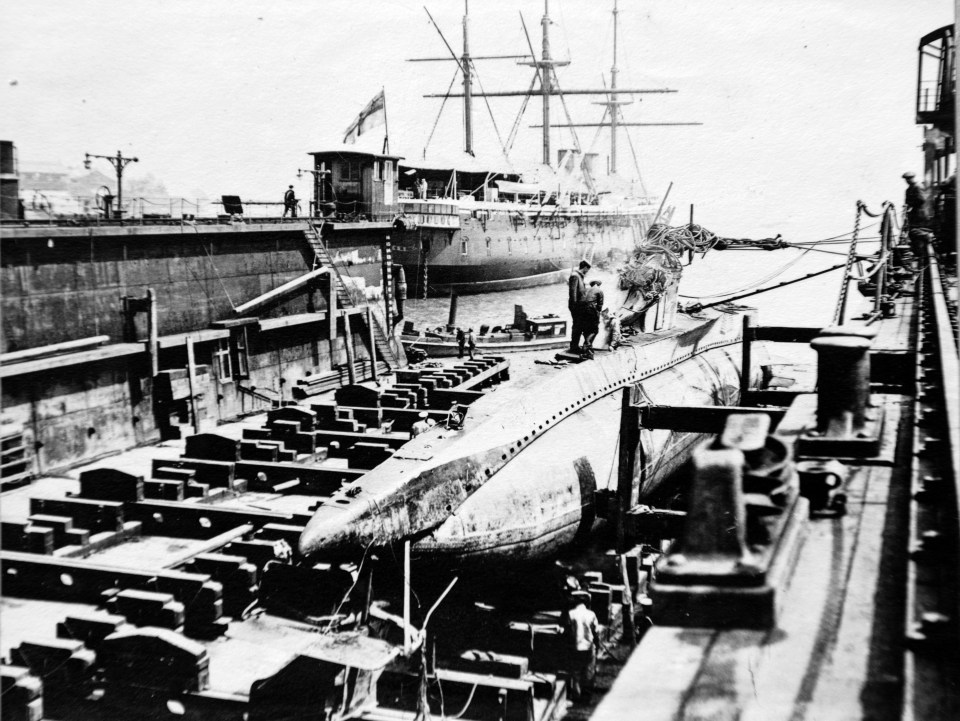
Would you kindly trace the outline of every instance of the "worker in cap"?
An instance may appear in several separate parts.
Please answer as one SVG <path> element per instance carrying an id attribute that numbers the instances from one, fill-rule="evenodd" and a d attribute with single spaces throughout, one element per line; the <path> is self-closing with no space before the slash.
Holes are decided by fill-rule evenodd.
<path id="1" fill-rule="evenodd" d="M 908 171 L 902 176 L 907 185 L 904 202 L 909 231 L 929 227 L 929 216 L 927 210 L 927 195 L 923 187 L 917 182 L 915 173 Z"/>
<path id="2" fill-rule="evenodd" d="M 571 314 L 571 339 L 569 349 L 570 353 L 579 355 L 581 353 L 580 342 L 584 329 L 585 300 L 587 288 L 585 278 L 591 267 L 590 262 L 584 259 L 579 262 L 578 268 L 571 273 L 568 283 L 568 308 Z"/>
<path id="3" fill-rule="evenodd" d="M 429 417 L 429 413 L 426 411 L 422 411 L 418 414 L 419 420 L 411 426 L 411 438 L 414 438 L 428 430 L 434 424 Z"/>

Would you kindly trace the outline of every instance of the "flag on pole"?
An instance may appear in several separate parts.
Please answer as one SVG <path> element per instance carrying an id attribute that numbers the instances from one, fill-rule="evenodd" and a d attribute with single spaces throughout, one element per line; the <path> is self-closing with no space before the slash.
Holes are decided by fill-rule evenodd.
<path id="1" fill-rule="evenodd" d="M 355 120 L 345 132 L 343 140 L 344 144 L 353 144 L 360 135 L 379 125 L 384 125 L 386 121 L 384 92 L 382 89 L 363 109 Z"/>

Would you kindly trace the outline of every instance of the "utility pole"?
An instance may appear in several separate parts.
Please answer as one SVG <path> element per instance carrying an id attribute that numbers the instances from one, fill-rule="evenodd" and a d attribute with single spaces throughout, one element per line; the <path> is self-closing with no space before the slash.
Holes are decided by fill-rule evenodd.
<path id="1" fill-rule="evenodd" d="M 123 157 L 118 149 L 116 156 L 111 156 L 85 153 L 84 167 L 89 170 L 91 167 L 91 158 L 105 159 L 113 165 L 117 176 L 117 217 L 122 218 L 123 207 L 122 204 L 122 178 L 125 167 L 132 162 L 139 162 L 137 157 Z"/>

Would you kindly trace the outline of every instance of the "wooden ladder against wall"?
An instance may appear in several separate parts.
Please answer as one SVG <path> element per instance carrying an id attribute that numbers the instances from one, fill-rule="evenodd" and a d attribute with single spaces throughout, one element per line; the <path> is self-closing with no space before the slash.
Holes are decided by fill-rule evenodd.
<path id="1" fill-rule="evenodd" d="M 314 270 L 320 267 L 328 267 L 331 271 L 331 282 L 335 282 L 336 296 L 340 308 L 353 308 L 357 306 L 347 289 L 338 267 L 334 262 L 316 229 L 312 226 L 308 226 L 303 233 L 314 253 Z M 390 369 L 402 367 L 376 313 L 371 313 L 369 317 L 372 324 L 372 333 L 377 352 Z M 367 316 L 362 314 L 363 322 L 367 324 Z"/>

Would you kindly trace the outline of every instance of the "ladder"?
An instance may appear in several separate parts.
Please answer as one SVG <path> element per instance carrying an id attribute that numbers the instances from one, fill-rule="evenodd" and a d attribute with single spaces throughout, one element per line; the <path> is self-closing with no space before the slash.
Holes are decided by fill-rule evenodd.
<path id="1" fill-rule="evenodd" d="M 326 267 L 331 269 L 331 282 L 335 283 L 338 306 L 342 308 L 353 308 L 357 306 L 343 281 L 340 271 L 333 261 L 318 232 L 312 225 L 308 225 L 303 233 L 314 253 L 314 271 L 320 267 Z M 373 323 L 372 332 L 376 349 L 380 356 L 380 360 L 384 361 L 391 370 L 400 367 L 400 362 L 383 329 L 377 308 L 371 306 L 375 310 L 369 315 Z M 367 317 L 362 315 L 365 323 Z"/>

